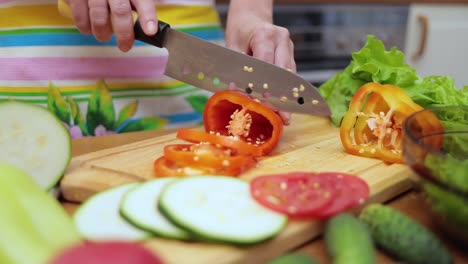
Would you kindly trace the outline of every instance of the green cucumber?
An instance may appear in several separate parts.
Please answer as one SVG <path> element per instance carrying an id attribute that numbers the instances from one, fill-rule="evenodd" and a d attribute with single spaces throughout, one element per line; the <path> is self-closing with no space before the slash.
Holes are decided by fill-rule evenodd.
<path id="1" fill-rule="evenodd" d="M 350 264 L 372 264 L 376 263 L 376 257 L 375 248 L 369 232 L 364 223 L 354 216 L 348 213 L 342 213 L 333 217 L 327 222 L 324 235 L 328 253 L 332 259 L 332 263 L 339 264 L 343 263 Z"/>
<path id="2" fill-rule="evenodd" d="M 14 166 L 22 169 L 35 180 L 36 183 L 44 189 L 48 190 L 54 187 L 61 178 L 71 159 L 71 138 L 69 132 L 61 121 L 49 111 L 43 107 L 27 103 L 12 101 L 0 102 L 0 150 L 0 161 L 5 162 Z"/>
<path id="3" fill-rule="evenodd" d="M 2 202 L 0 208 L 0 263 L 5 264 L 28 264 L 33 263 L 44 264 L 58 252 L 69 246 L 79 243 L 81 239 L 78 233 L 75 229 L 71 218 L 66 212 L 57 200 L 37 185 L 35 181 L 30 176 L 20 169 L 7 164 L 0 163 L 0 199 Z"/>
<path id="4" fill-rule="evenodd" d="M 309 256 L 303 253 L 289 253 L 280 256 L 266 263 L 269 264 L 318 264 L 318 262 Z"/>
<path id="5" fill-rule="evenodd" d="M 159 211 L 158 204 L 161 191 L 166 185 L 177 179 L 175 178 L 160 178 L 148 181 L 127 192 L 122 200 L 120 207 L 121 215 L 129 222 L 137 227 L 148 231 L 162 237 L 186 240 L 192 238 L 189 233 L 173 224 Z"/>
<path id="6" fill-rule="evenodd" d="M 423 226 L 409 217 L 394 209 L 380 204 L 373 204 L 364 208 L 361 212 L 359 217 L 366 223 L 376 244 L 392 255 L 401 260 L 408 263 L 421 264 L 439 264 L 452 263 L 452 258 L 449 252 L 435 235 Z"/>
<path id="7" fill-rule="evenodd" d="M 248 182 L 240 179 L 231 177 L 206 175 L 183 178 L 167 185 L 161 194 L 159 205 L 161 210 L 168 219 L 184 229 L 203 239 L 214 242 L 221 242 L 239 244 L 252 244 L 270 239 L 280 233 L 287 224 L 287 217 L 266 208 L 257 203 L 251 196 Z"/>
<path id="8" fill-rule="evenodd" d="M 453 192 L 430 182 L 423 183 L 423 188 L 426 195 L 426 198 L 430 205 L 433 212 L 440 217 L 442 224 L 445 225 L 447 233 L 456 233 L 455 237 L 465 238 L 463 239 L 468 242 L 468 198 L 459 194 Z"/>
<path id="9" fill-rule="evenodd" d="M 120 206 L 122 199 L 127 192 L 140 184 L 138 183 L 127 183 L 103 191 L 94 195 L 87 200 L 78 208 L 73 217 L 74 222 L 81 236 L 92 241 L 114 240 L 133 241 L 139 241 L 151 237 L 149 233 L 134 226 L 126 221 L 120 214 Z"/>

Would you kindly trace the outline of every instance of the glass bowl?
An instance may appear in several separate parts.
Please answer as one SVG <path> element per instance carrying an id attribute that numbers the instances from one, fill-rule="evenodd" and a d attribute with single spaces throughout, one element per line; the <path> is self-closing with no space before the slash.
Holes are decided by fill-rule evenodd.
<path id="1" fill-rule="evenodd" d="M 415 112 L 404 121 L 402 146 L 404 162 L 418 174 L 418 185 L 423 191 L 431 212 L 437 222 L 450 237 L 461 243 L 464 247 L 468 246 L 468 106 L 450 106 L 430 109 Z"/>

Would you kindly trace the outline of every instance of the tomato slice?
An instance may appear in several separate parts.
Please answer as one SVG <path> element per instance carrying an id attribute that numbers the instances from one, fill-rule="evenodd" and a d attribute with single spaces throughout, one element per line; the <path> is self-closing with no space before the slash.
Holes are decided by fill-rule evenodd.
<path id="1" fill-rule="evenodd" d="M 250 168 L 256 163 L 255 157 L 244 155 L 233 155 L 231 149 L 226 148 L 219 146 L 218 147 L 209 143 L 199 143 L 197 144 L 174 144 L 165 146 L 164 151 L 164 157 L 168 160 L 176 163 L 180 165 L 184 165 L 198 167 L 210 167 L 216 169 L 232 169 L 240 168 L 243 170 Z"/>
<path id="2" fill-rule="evenodd" d="M 328 218 L 346 210 L 350 209 L 363 202 L 369 195 L 369 188 L 366 182 L 357 176 L 336 172 L 310 173 L 312 172 L 292 172 L 285 174 L 277 174 L 261 176 L 256 178 L 251 181 L 251 195 L 261 204 L 271 209 L 287 215 L 292 218 L 308 218 L 321 219 Z"/>
<path id="3" fill-rule="evenodd" d="M 308 217 L 315 216 L 318 211 L 329 205 L 332 201 L 335 194 L 334 189 L 330 181 L 324 177 L 318 177 L 314 174 L 301 172 L 293 172 L 286 174 L 277 174 L 260 176 L 252 180 L 250 186 L 251 194 L 255 200 L 264 206 L 271 209 L 287 215 L 293 218 Z"/>
<path id="4" fill-rule="evenodd" d="M 216 145 L 221 145 L 221 146 L 233 149 L 236 153 L 234 154 L 245 155 L 250 155 L 255 157 L 259 157 L 263 155 L 263 150 L 258 146 L 248 143 L 247 143 L 232 136 L 226 136 L 213 133 L 210 133 L 198 130 L 185 128 L 180 128 L 177 133 L 177 138 L 191 142 L 196 143 L 207 142 Z"/>
<path id="5" fill-rule="evenodd" d="M 321 173 L 321 177 L 328 177 L 334 181 L 337 194 L 334 199 L 330 206 L 325 209 L 320 211 L 317 215 L 317 217 L 322 218 L 329 218 L 343 211 L 351 209 L 356 206 L 364 202 L 368 197 L 370 192 L 368 184 L 364 180 L 359 177 L 349 174 L 329 172 Z"/>

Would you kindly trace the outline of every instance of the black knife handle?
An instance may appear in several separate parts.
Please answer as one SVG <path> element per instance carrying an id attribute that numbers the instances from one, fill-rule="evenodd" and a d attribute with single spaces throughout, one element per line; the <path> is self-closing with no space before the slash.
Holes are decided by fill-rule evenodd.
<path id="1" fill-rule="evenodd" d="M 135 22 L 134 27 L 134 31 L 135 39 L 146 43 L 149 44 L 162 48 L 165 36 L 166 30 L 171 27 L 170 26 L 169 24 L 162 21 L 158 21 L 158 30 L 156 34 L 152 36 L 149 36 L 145 34 L 142 28 L 138 19 Z"/>

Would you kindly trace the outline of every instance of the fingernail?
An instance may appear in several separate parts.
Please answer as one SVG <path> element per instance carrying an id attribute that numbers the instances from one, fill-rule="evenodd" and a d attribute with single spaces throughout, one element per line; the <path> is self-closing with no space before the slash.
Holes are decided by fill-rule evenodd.
<path id="1" fill-rule="evenodd" d="M 153 35 L 156 33 L 156 25 L 154 21 L 148 21 L 147 24 L 147 28 L 148 32 L 146 33 Z"/>

